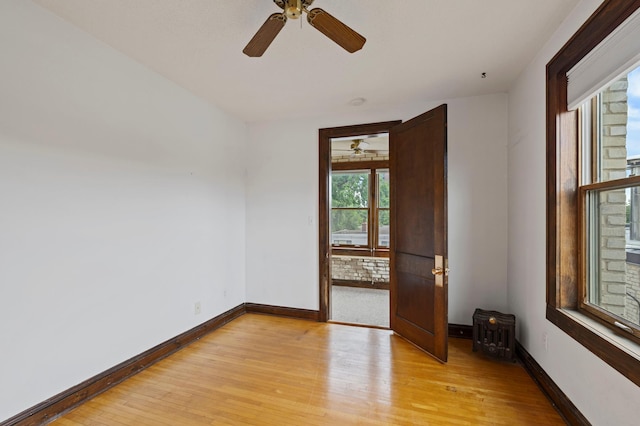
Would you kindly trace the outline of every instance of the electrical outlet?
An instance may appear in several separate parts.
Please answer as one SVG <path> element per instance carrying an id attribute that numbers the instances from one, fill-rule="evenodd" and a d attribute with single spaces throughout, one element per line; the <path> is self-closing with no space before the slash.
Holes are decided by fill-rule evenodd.
<path id="1" fill-rule="evenodd" d="M 199 315 L 201 312 L 201 303 L 199 302 L 195 302 L 194 307 L 194 313 L 195 315 Z"/>

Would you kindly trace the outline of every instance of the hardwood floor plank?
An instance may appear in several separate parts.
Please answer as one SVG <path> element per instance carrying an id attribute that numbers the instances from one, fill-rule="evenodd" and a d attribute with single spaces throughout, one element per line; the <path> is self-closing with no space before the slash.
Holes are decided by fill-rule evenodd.
<path id="1" fill-rule="evenodd" d="M 470 340 L 450 339 L 449 364 L 442 365 L 388 330 L 354 327 L 254 314 L 246 314 L 84 404 L 56 421 L 60 426 L 91 425 L 280 425 L 285 424 L 330 425 L 338 424 L 397 425 L 431 424 L 438 425 L 563 425 L 563 421 L 520 364 L 499 362 L 472 352 Z"/>

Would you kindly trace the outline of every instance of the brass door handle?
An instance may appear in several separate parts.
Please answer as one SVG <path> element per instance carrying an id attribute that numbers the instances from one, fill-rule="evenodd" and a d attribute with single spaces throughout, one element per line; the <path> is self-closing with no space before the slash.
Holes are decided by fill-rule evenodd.
<path id="1" fill-rule="evenodd" d="M 449 272 L 449 268 L 436 267 L 431 270 L 432 274 L 435 276 L 443 275 L 447 276 Z"/>
<path id="2" fill-rule="evenodd" d="M 448 275 L 449 270 L 448 265 L 448 260 L 445 260 L 442 255 L 435 255 L 434 260 L 434 267 L 431 271 L 434 277 L 435 285 L 437 287 L 444 287 L 444 277 Z"/>

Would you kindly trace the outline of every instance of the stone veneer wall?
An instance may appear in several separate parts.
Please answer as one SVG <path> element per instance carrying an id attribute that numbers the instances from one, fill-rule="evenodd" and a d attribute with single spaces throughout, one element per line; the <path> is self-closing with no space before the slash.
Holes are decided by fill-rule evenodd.
<path id="1" fill-rule="evenodd" d="M 352 256 L 332 255 L 331 259 L 332 263 L 332 279 L 351 281 L 359 281 L 381 283 L 389 282 L 389 259 L 385 258 L 356 256 Z"/>
<path id="2" fill-rule="evenodd" d="M 626 223 L 626 200 L 625 189 L 608 191 L 600 200 L 600 273 L 599 281 L 600 298 L 599 305 L 611 312 L 621 316 L 625 316 L 626 280 L 626 239 L 625 235 Z M 627 91 L 628 83 L 626 77 L 617 81 L 602 93 L 601 106 L 602 128 L 600 154 L 601 182 L 626 177 L 627 157 L 626 141 L 627 129 Z"/>

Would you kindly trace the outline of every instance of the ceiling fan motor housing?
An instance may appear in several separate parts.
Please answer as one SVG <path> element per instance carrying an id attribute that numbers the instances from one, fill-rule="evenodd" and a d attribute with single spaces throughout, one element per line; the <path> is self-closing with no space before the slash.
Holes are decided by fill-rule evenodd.
<path id="1" fill-rule="evenodd" d="M 298 19 L 302 14 L 302 0 L 286 0 L 285 11 L 287 18 L 292 19 Z"/>

